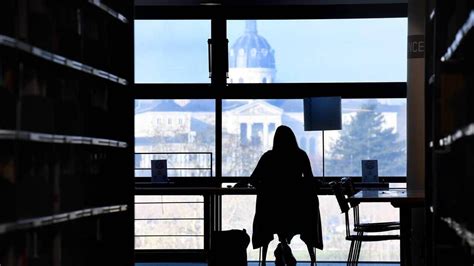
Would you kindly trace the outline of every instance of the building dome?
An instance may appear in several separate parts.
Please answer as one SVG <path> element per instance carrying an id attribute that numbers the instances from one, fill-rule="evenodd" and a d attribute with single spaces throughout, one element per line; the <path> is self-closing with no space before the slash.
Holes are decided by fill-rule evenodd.
<path id="1" fill-rule="evenodd" d="M 248 20 L 246 23 L 245 31 L 243 35 L 236 40 L 229 50 L 229 68 L 267 68 L 274 69 L 275 65 L 274 52 L 266 39 L 257 33 L 257 26 L 255 20 Z"/>

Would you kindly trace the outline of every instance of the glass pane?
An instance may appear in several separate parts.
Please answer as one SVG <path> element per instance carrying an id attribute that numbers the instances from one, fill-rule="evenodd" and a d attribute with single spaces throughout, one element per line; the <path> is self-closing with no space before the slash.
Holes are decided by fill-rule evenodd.
<path id="1" fill-rule="evenodd" d="M 204 237 L 198 237 L 194 236 L 190 237 L 189 236 L 175 237 L 153 237 L 147 236 L 149 237 L 135 237 L 135 249 L 204 249 Z"/>
<path id="2" fill-rule="evenodd" d="M 228 21 L 229 57 L 229 74 L 228 83 L 265 83 L 314 82 L 406 82 L 407 48 L 407 18 L 385 18 L 383 19 L 333 19 L 311 20 L 236 20 Z"/>
<path id="3" fill-rule="evenodd" d="M 203 196 L 135 196 L 135 249 L 203 249 L 204 220 Z"/>
<path id="4" fill-rule="evenodd" d="M 325 162 L 325 176 L 361 176 L 361 159 L 378 159 L 379 176 L 406 176 L 406 99 L 343 99 L 341 103 L 343 126 L 342 130 L 324 132 Z M 303 100 L 223 100 L 223 128 L 222 132 L 223 144 L 223 176 L 249 176 L 263 153 L 272 148 L 273 135 L 276 128 L 280 125 L 287 125 L 294 131 L 300 148 L 306 151 L 311 161 L 313 175 L 322 177 L 322 136 L 321 131 L 304 131 L 303 106 Z"/>
<path id="5" fill-rule="evenodd" d="M 174 220 L 135 220 L 135 234 L 142 236 L 202 236 L 203 230 L 203 220 L 181 220 L 178 219 Z"/>
<path id="6" fill-rule="evenodd" d="M 340 209 L 334 196 L 319 196 L 324 248 L 325 249 L 316 251 L 318 261 L 346 261 L 349 252 L 350 242 L 345 240 L 345 228 L 344 215 L 340 214 Z M 252 237 L 252 224 L 255 211 L 256 196 L 226 195 L 222 197 L 222 226 L 223 230 L 239 228 L 245 228 L 248 234 Z M 360 261 L 399 261 L 400 257 L 399 241 L 381 241 L 372 243 L 364 242 L 361 250 Z M 399 221 L 398 210 L 389 204 L 381 203 L 364 204 L 360 206 L 361 222 Z M 302 260 L 309 261 L 309 256 L 305 245 L 297 235 L 292 241 L 290 246 L 295 256 L 298 261 Z M 278 242 L 276 234 L 274 240 L 270 243 L 267 255 L 267 261 L 275 260 L 273 253 Z M 247 252 L 249 260 L 259 260 L 259 249 L 254 249 L 250 243 Z M 399 234 L 399 231 L 393 231 L 393 234 Z"/>
<path id="7" fill-rule="evenodd" d="M 314 132 L 304 131 L 303 124 L 303 100 L 223 100 L 223 120 L 222 137 L 223 148 L 222 153 L 223 176 L 248 176 L 251 174 L 263 153 L 272 148 L 274 133 L 277 127 L 283 124 L 288 126 L 294 131 L 300 148 L 306 151 L 310 159 L 313 171 L 313 175 L 322 175 L 321 136 L 321 132 Z"/>
<path id="8" fill-rule="evenodd" d="M 203 200 L 202 196 L 176 195 L 171 196 L 155 195 L 135 195 L 135 203 L 140 203 L 161 202 L 171 203 L 182 202 L 192 202 L 201 203 L 204 201 Z"/>
<path id="9" fill-rule="evenodd" d="M 135 20 L 135 83 L 209 83 L 208 54 L 208 46 L 207 41 L 210 37 L 210 20 Z"/>
<path id="10" fill-rule="evenodd" d="M 166 203 L 152 204 L 144 203 L 140 204 L 135 202 L 135 219 L 160 219 L 167 218 L 165 219 L 182 218 L 202 218 L 202 202 L 200 203 Z"/>
<path id="11" fill-rule="evenodd" d="M 135 164 L 136 176 L 151 176 L 150 163 L 152 159 L 167 159 L 168 176 L 213 176 L 215 167 L 215 100 L 135 100 Z"/>
<path id="12" fill-rule="evenodd" d="M 343 126 L 341 131 L 325 131 L 325 175 L 330 176 L 361 176 L 361 160 L 370 159 L 378 160 L 378 170 L 379 176 L 406 176 L 406 99 L 359 99 L 347 100 L 342 100 L 342 118 Z"/>

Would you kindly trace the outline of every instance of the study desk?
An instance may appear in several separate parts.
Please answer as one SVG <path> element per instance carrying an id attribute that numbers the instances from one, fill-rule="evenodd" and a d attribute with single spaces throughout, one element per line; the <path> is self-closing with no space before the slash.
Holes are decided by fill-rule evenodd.
<path id="1" fill-rule="evenodd" d="M 237 195 L 256 194 L 256 189 L 247 187 L 243 188 L 232 188 L 210 187 L 135 187 L 135 195 Z"/>
<path id="2" fill-rule="evenodd" d="M 354 203 L 362 203 L 367 202 L 371 203 L 378 202 L 389 202 L 394 208 L 399 208 L 400 212 L 400 266 L 411 266 L 410 244 L 411 236 L 411 209 L 416 208 L 423 207 L 425 195 L 423 190 L 415 190 L 395 188 L 393 189 L 364 189 L 360 191 L 353 196 L 349 198 L 349 202 Z"/>
<path id="3" fill-rule="evenodd" d="M 228 183 L 214 179 L 208 184 L 204 183 L 197 185 L 190 185 L 175 183 L 177 184 L 156 184 L 149 182 L 136 182 L 135 187 L 135 195 L 177 195 L 175 194 L 184 195 L 257 195 L 257 190 L 253 187 L 221 187 L 222 183 Z M 332 188 L 325 182 L 315 193 L 319 195 L 333 195 Z M 374 188 L 384 188 L 388 189 L 388 183 L 381 183 L 377 184 L 369 183 L 355 183 L 356 188 L 371 186 Z"/>

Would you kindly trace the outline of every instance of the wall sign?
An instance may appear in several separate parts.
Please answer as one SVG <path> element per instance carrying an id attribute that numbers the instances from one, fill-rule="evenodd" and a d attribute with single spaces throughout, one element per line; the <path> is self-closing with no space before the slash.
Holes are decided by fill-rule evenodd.
<path id="1" fill-rule="evenodd" d="M 424 58 L 425 46 L 425 44 L 424 35 L 409 35 L 408 38 L 408 58 Z"/>

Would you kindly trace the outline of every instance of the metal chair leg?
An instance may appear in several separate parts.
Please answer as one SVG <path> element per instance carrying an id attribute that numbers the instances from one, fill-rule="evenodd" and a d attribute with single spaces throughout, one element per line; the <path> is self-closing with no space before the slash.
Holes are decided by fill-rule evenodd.
<path id="1" fill-rule="evenodd" d="M 352 240 L 351 243 L 349 251 L 349 253 L 347 261 L 347 266 L 352 266 L 353 264 L 352 265 L 353 260 L 353 256 L 354 244 L 355 240 Z"/>
<path id="2" fill-rule="evenodd" d="M 362 241 L 359 240 L 358 243 L 356 251 L 355 262 L 355 266 L 359 265 L 358 264 L 360 253 L 361 249 Z M 363 236 L 363 232 L 358 232 L 358 234 L 357 235 L 361 237 Z"/>
<path id="3" fill-rule="evenodd" d="M 357 266 L 357 254 L 358 248 L 360 241 L 356 240 L 354 244 L 352 259 L 352 264 L 353 266 Z"/>

